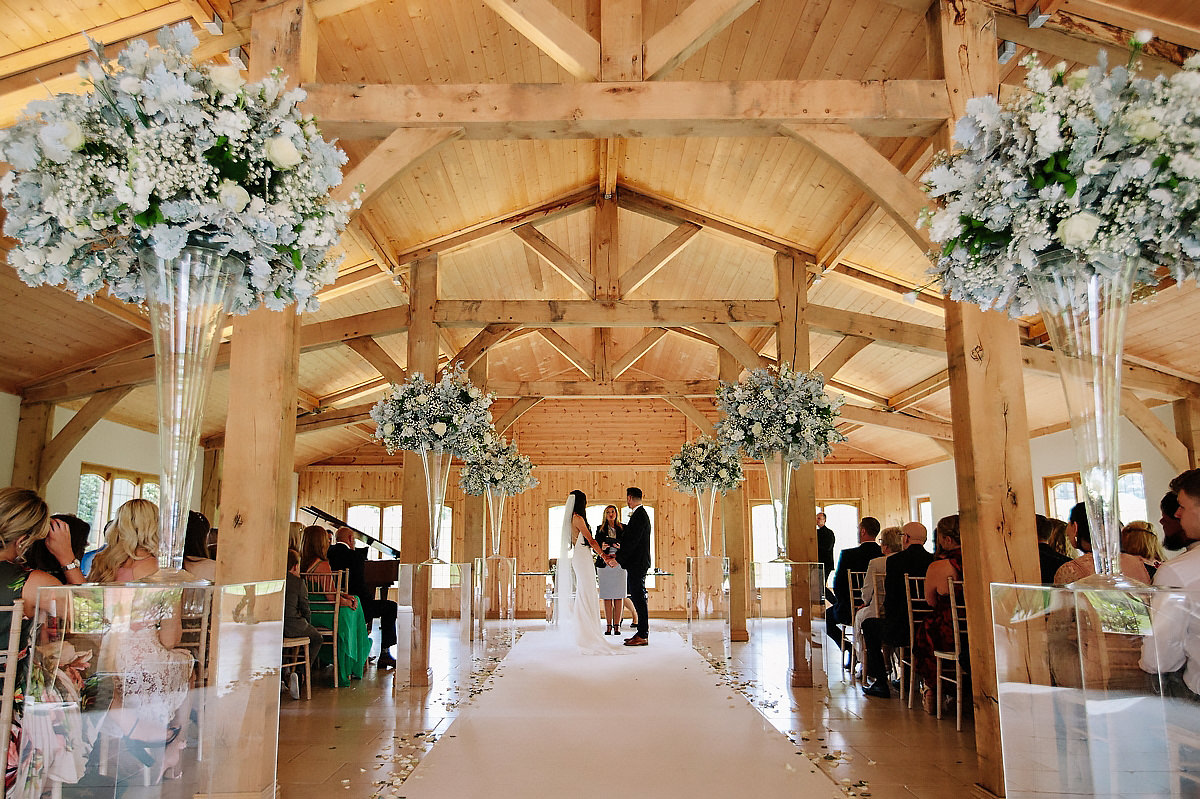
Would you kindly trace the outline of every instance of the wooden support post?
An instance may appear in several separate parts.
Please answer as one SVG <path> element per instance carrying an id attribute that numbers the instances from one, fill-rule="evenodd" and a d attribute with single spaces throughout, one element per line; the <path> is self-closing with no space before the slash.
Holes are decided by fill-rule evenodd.
<path id="1" fill-rule="evenodd" d="M 738 487 L 721 496 L 721 518 L 724 541 L 724 550 L 730 564 L 730 630 L 731 642 L 749 642 L 748 619 L 752 586 L 752 559 L 750 552 L 747 519 L 749 515 L 745 491 L 740 483 Z M 739 360 L 725 350 L 718 350 L 719 379 L 731 382 L 737 381 L 742 368 Z"/>
<path id="2" fill-rule="evenodd" d="M 984 312 L 974 305 L 946 303 L 946 336 L 958 495 L 975 712 L 976 740 L 983 743 L 1001 740 L 990 591 L 993 582 L 1038 583 L 1040 578 L 1020 343 L 1016 323 L 997 312 Z M 968 98 L 996 92 L 998 83 L 994 14 L 975 1 L 936 0 L 926 16 L 932 76 L 945 77 L 954 118 L 963 116 Z M 980 786 L 996 796 L 1005 793 L 1001 748 L 992 745 L 977 746 Z M 939 134 L 938 148 L 950 148 L 949 124 Z"/>
<path id="3" fill-rule="evenodd" d="M 201 490 L 200 511 L 209 520 L 211 527 L 219 527 L 219 501 L 224 451 L 222 447 L 205 449 L 204 453 L 203 468 L 201 479 Z"/>
<path id="4" fill-rule="evenodd" d="M 54 414 L 54 405 L 47 402 L 39 402 L 31 403 L 22 401 L 19 414 L 11 485 L 15 487 L 28 488 L 44 493 L 45 486 L 39 484 L 43 456 L 51 437 L 51 431 Z"/>
<path id="5" fill-rule="evenodd" d="M 485 497 L 466 495 L 463 502 L 464 551 L 461 557 L 454 557 L 454 562 L 471 562 L 476 558 L 485 557 L 490 553 L 485 550 Z M 487 366 L 488 357 L 485 352 L 468 370 L 468 376 L 475 385 L 486 388 L 488 371 Z"/>
<path id="6" fill-rule="evenodd" d="M 809 329 L 806 322 L 807 298 L 806 265 L 792 254 L 776 253 L 775 260 L 780 321 L 777 332 L 779 362 L 797 370 L 808 370 L 810 365 Z M 804 464 L 792 472 L 787 523 L 788 554 L 791 560 L 802 563 L 819 562 L 816 537 L 815 506 L 815 468 L 813 464 Z M 809 686 L 813 684 L 811 655 L 812 595 L 807 579 L 807 566 L 794 570 L 789 600 L 791 631 L 791 668 L 788 681 L 794 686 Z"/>
<path id="7" fill-rule="evenodd" d="M 1183 443 L 1187 450 L 1190 467 L 1195 468 L 1198 462 L 1197 454 L 1200 449 L 1200 401 L 1192 399 L 1182 399 L 1173 403 L 1173 411 L 1176 437 Z"/>
<path id="8" fill-rule="evenodd" d="M 434 319 L 438 282 L 438 258 L 436 254 L 414 262 L 410 269 L 410 320 L 408 334 L 407 370 L 409 374 L 419 372 L 432 379 L 436 376 L 439 350 L 438 330 Z M 421 563 L 430 557 L 429 505 L 426 491 L 423 465 L 418 453 L 404 452 L 403 499 L 405 530 L 401 543 L 401 561 L 411 564 Z M 430 596 L 427 581 L 414 579 L 412 644 L 410 651 L 410 683 L 418 687 L 432 684 L 429 666 Z M 427 576 L 428 569 L 417 570 Z"/>

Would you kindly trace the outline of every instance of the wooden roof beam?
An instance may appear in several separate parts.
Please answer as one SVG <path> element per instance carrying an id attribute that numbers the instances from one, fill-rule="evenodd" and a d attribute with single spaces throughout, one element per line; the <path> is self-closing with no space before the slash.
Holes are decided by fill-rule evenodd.
<path id="1" fill-rule="evenodd" d="M 841 418 L 866 425 L 879 426 L 894 430 L 922 435 L 941 440 L 953 440 L 951 425 L 944 423 L 915 418 L 899 412 L 884 411 L 847 404 L 842 406 L 840 412 Z"/>
<path id="2" fill-rule="evenodd" d="M 566 398 L 585 398 L 663 397 L 672 396 L 697 397 L 714 397 L 719 381 L 713 380 L 669 381 L 663 380 L 613 381 L 607 382 L 546 380 L 521 382 L 491 381 L 487 388 L 499 397 L 527 397 L 532 396 Z"/>
<path id="3" fill-rule="evenodd" d="M 537 331 L 548 344 L 565 358 L 589 380 L 596 380 L 596 364 L 585 356 L 559 333 L 551 328 L 539 328 Z"/>
<path id="4" fill-rule="evenodd" d="M 483 0 L 484 3 L 522 35 L 577 79 L 592 82 L 598 78 L 600 71 L 600 42 L 580 27 L 549 0 Z"/>
<path id="5" fill-rule="evenodd" d="M 844 336 L 834 347 L 812 370 L 822 374 L 829 380 L 856 355 L 872 343 L 872 339 L 858 336 Z"/>
<path id="6" fill-rule="evenodd" d="M 949 371 L 944 369 L 887 399 L 886 405 L 892 410 L 901 410 L 933 395 L 938 392 L 949 388 Z"/>
<path id="7" fill-rule="evenodd" d="M 625 297 L 638 289 L 690 243 L 702 227 L 692 222 L 683 222 L 641 258 L 619 278 L 620 296 Z"/>
<path id="8" fill-rule="evenodd" d="M 375 147 L 344 176 L 343 182 L 332 190 L 331 195 L 335 201 L 346 201 L 355 190 L 362 186 L 361 202 L 364 207 L 388 189 L 403 172 L 445 143 L 461 138 L 465 132 L 460 128 L 397 128 Z"/>
<path id="9" fill-rule="evenodd" d="M 728 352 L 746 369 L 751 371 L 765 366 L 765 361 L 759 353 L 736 332 L 728 326 L 723 324 L 700 324 L 695 326 L 697 330 L 707 336 L 720 347 Z"/>
<path id="10" fill-rule="evenodd" d="M 584 295 L 591 298 L 595 298 L 596 286 L 595 278 L 583 270 L 579 263 L 564 250 L 527 222 L 513 229 L 514 234 L 524 242 L 528 248 L 535 252 L 553 269 Z"/>
<path id="11" fill-rule="evenodd" d="M 512 324 L 494 324 L 485 327 L 451 357 L 450 363 L 462 363 L 464 369 L 468 370 L 473 366 L 493 347 L 506 339 L 512 333 L 518 330 L 520 326 Z"/>
<path id="12" fill-rule="evenodd" d="M 541 402 L 543 397 L 519 397 L 494 423 L 495 430 L 499 433 L 504 433 L 525 413 L 535 405 Z"/>
<path id="13" fill-rule="evenodd" d="M 645 355 L 667 334 L 667 330 L 660 328 L 654 328 L 648 332 L 612 365 L 610 374 L 614 380 L 619 377 Z"/>
<path id="14" fill-rule="evenodd" d="M 661 80 L 665 78 L 692 55 L 704 46 L 758 1 L 756 0 L 693 0 L 686 8 L 645 42 L 644 74 L 646 80 Z"/>
<path id="15" fill-rule="evenodd" d="M 132 391 L 134 387 L 128 386 L 97 393 L 90 398 L 46 445 L 43 450 L 39 468 L 39 485 L 45 486 L 73 449 L 82 439 L 109 411 Z"/>
<path id="16" fill-rule="evenodd" d="M 686 397 L 676 396 L 668 396 L 661 399 L 684 415 L 689 420 L 698 427 L 702 434 L 715 436 L 715 424 L 697 408 L 693 402 Z"/>
<path id="17" fill-rule="evenodd" d="M 842 124 L 868 136 L 931 136 L 951 115 L 944 80 L 800 80 L 796 81 L 680 81 L 543 84 L 478 83 L 474 84 L 308 84 L 304 110 L 320 119 L 324 134 L 333 137 L 382 138 L 401 127 L 462 127 L 468 139 L 558 138 L 776 136 L 783 125 Z"/>
<path id="18" fill-rule="evenodd" d="M 390 383 L 398 384 L 403 382 L 406 377 L 406 372 L 378 343 L 372 336 L 364 336 L 345 340 L 345 345 L 361 357 L 385 379 Z"/>
<path id="19" fill-rule="evenodd" d="M 583 326 L 588 327 L 682 327 L 708 323 L 765 325 L 777 323 L 779 315 L 778 304 L 771 300 L 618 300 L 612 301 L 570 300 L 439 300 L 435 309 L 435 319 L 439 324 L 454 327 L 473 327 L 495 323 L 513 323 L 533 327 Z"/>

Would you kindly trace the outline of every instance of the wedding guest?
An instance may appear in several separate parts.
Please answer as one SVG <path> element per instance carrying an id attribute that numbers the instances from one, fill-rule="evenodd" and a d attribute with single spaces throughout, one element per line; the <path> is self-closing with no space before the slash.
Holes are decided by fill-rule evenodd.
<path id="1" fill-rule="evenodd" d="M 865 623 L 879 618 L 886 595 L 885 577 L 887 561 L 900 552 L 903 546 L 904 536 L 901 527 L 889 527 L 882 530 L 879 537 L 882 556 L 869 562 L 864 581 L 862 598 L 864 605 L 855 616 L 855 640 L 862 662 L 874 665 L 868 682 L 863 685 L 864 695 L 882 698 L 891 698 L 886 678 L 886 662 L 878 636 L 873 636 L 872 647 L 868 649 L 862 630 Z"/>
<path id="2" fill-rule="evenodd" d="M 1059 568 L 1072 559 L 1058 551 L 1049 543 L 1054 531 L 1054 521 L 1040 514 L 1035 514 L 1038 541 L 1039 558 L 1041 579 L 1042 583 L 1052 583 Z"/>
<path id="3" fill-rule="evenodd" d="M 283 637 L 288 638 L 297 638 L 306 637 L 310 638 L 309 651 L 309 659 L 315 658 L 320 651 L 323 644 L 322 632 L 312 624 L 307 584 L 300 576 L 300 553 L 295 549 L 289 547 L 287 555 L 287 572 L 285 576 L 285 596 Z M 300 699 L 299 674 L 294 669 L 288 680 L 289 692 L 293 699 Z"/>
<path id="4" fill-rule="evenodd" d="M 1072 508 L 1067 528 L 1069 540 L 1083 554 L 1060 567 L 1054 577 L 1054 583 L 1066 585 L 1096 573 L 1095 561 L 1092 552 L 1091 532 L 1084 504 L 1081 502 Z M 1143 583 L 1150 583 L 1150 577 L 1141 559 L 1129 554 L 1120 554 L 1119 559 L 1120 570 L 1126 576 Z"/>
<path id="5" fill-rule="evenodd" d="M 46 539 L 39 539 L 31 543 L 24 555 L 25 564 L 30 568 L 43 571 L 52 576 L 61 583 L 68 582 L 58 559 L 49 550 Z M 91 527 L 87 522 L 71 514 L 55 514 L 50 518 L 60 520 L 66 524 L 70 532 L 71 548 L 75 560 L 81 560 L 85 554 Z"/>
<path id="6" fill-rule="evenodd" d="M 351 679 L 361 679 L 367 660 L 371 644 L 364 615 L 356 597 L 349 594 L 342 594 L 338 611 L 338 633 L 337 650 L 338 674 L 336 678 L 338 685 L 348 684 Z M 305 528 L 300 553 L 301 573 L 327 574 L 332 572 L 326 555 L 330 547 L 330 531 L 323 527 L 314 525 Z M 311 620 L 314 625 L 326 629 L 333 629 L 332 611 L 317 611 L 311 612 Z M 319 652 L 320 658 L 325 663 L 333 662 L 332 650 Z M 310 595 L 323 596 L 318 593 L 310 591 Z"/>
<path id="7" fill-rule="evenodd" d="M 1152 581 L 1156 571 L 1165 558 L 1165 553 L 1151 522 L 1138 520 L 1127 524 L 1121 529 L 1120 545 L 1122 553 L 1132 555 L 1141 559 Z"/>
<path id="8" fill-rule="evenodd" d="M 1051 517 L 1049 520 L 1051 528 L 1048 536 L 1047 542 L 1052 550 L 1067 557 L 1071 560 L 1079 554 L 1074 548 L 1070 542 L 1067 531 L 1067 522 L 1060 519 Z"/>
<path id="9" fill-rule="evenodd" d="M 596 562 L 599 590 L 599 597 L 603 605 L 606 622 L 605 635 L 619 635 L 622 618 L 622 606 L 628 592 L 628 573 L 618 564 L 608 566 L 601 557 L 597 557 Z M 596 528 L 595 540 L 605 554 L 616 556 L 620 548 L 625 527 L 620 521 L 618 510 L 615 505 L 608 505 L 604 510 L 602 521 Z"/>
<path id="10" fill-rule="evenodd" d="M 303 533 L 305 526 L 301 522 L 295 521 L 289 522 L 288 547 L 299 552 L 302 542 Z"/>
<path id="11" fill-rule="evenodd" d="M 214 582 L 216 578 L 216 562 L 208 557 L 207 541 L 210 530 L 210 525 L 207 517 L 196 511 L 189 511 L 185 537 L 183 565 L 185 570 L 198 578 Z"/>
<path id="12" fill-rule="evenodd" d="M 928 530 L 922 523 L 913 521 L 902 526 L 904 550 L 886 561 L 885 591 L 882 630 L 884 642 L 893 647 L 906 647 L 910 645 L 908 628 L 909 622 L 906 586 L 908 577 L 924 577 L 928 568 L 934 557 L 925 547 L 928 537 Z M 864 632 L 869 647 L 872 633 L 869 627 Z M 923 596 L 914 599 L 923 600 Z"/>
<path id="13" fill-rule="evenodd" d="M 834 581 L 835 602 L 825 613 L 827 634 L 840 649 L 842 645 L 842 631 L 840 625 L 849 625 L 853 623 L 852 613 L 853 609 L 849 576 L 850 571 L 865 571 L 870 561 L 883 553 L 875 540 L 880 531 L 880 523 L 874 517 L 866 516 L 861 519 L 858 531 L 859 546 L 843 550 L 839 559 Z"/>
<path id="14" fill-rule="evenodd" d="M 1160 501 L 1160 524 L 1163 530 L 1163 546 L 1165 550 L 1174 552 L 1192 548 L 1200 544 L 1200 540 L 1191 540 L 1184 530 L 1177 516 L 1180 507 L 1176 492 L 1168 491 Z"/>
<path id="15" fill-rule="evenodd" d="M 348 592 L 356 597 L 364 615 L 368 632 L 374 619 L 379 618 L 381 627 L 381 647 L 377 665 L 379 669 L 395 668 L 396 662 L 389 649 L 396 644 L 397 633 L 396 629 L 398 606 L 394 600 L 377 598 L 372 590 L 368 588 L 365 578 L 366 549 L 355 549 L 355 532 L 352 528 L 343 526 L 336 533 L 335 542 L 329 549 L 326 556 L 332 569 L 346 571 L 348 575 Z"/>
<path id="16" fill-rule="evenodd" d="M 955 643 L 952 610 L 950 602 L 950 580 L 962 580 L 962 554 L 959 524 L 958 514 L 939 519 L 935 531 L 939 554 L 926 571 L 925 600 L 932 610 L 915 633 L 912 649 L 914 666 L 923 683 L 922 694 L 923 708 L 929 713 L 936 713 L 934 692 L 939 671 L 934 651 L 952 649 Z"/>

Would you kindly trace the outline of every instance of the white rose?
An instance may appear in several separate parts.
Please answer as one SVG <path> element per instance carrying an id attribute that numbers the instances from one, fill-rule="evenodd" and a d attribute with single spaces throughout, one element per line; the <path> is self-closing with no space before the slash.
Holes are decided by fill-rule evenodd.
<path id="1" fill-rule="evenodd" d="M 382 433 L 386 436 L 391 436 L 395 428 L 395 424 L 392 422 L 386 422 L 382 427 Z"/>
<path id="2" fill-rule="evenodd" d="M 134 76 L 125 76 L 118 83 L 119 90 L 124 93 L 132 95 L 136 95 L 140 93 L 141 89 L 141 80 Z"/>
<path id="3" fill-rule="evenodd" d="M 446 423 L 438 421 L 432 424 L 430 429 L 439 438 L 445 435 L 448 429 Z"/>
<path id="4" fill-rule="evenodd" d="M 1155 139 L 1162 134 L 1162 128 L 1150 109 L 1142 108 L 1137 108 L 1124 115 L 1123 122 L 1130 137 L 1138 141 L 1147 141 Z"/>
<path id="5" fill-rule="evenodd" d="M 1067 87 L 1073 90 L 1077 90 L 1082 88 L 1086 85 L 1088 78 L 1088 74 L 1086 69 L 1078 69 L 1073 72 L 1066 78 L 1064 82 Z"/>
<path id="6" fill-rule="evenodd" d="M 213 66 L 209 68 L 208 75 L 215 89 L 225 94 L 236 94 L 245 83 L 240 68 L 230 65 L 225 66 Z"/>
<path id="7" fill-rule="evenodd" d="M 1064 246 L 1077 249 L 1093 240 L 1102 220 L 1094 214 L 1086 211 L 1081 211 L 1062 221 L 1057 228 L 1056 235 L 1059 240 Z"/>
<path id="8" fill-rule="evenodd" d="M 425 394 L 418 394 L 414 399 L 416 403 L 421 404 L 427 404 L 429 401 L 429 397 Z"/>
<path id="9" fill-rule="evenodd" d="M 291 139 L 285 136 L 277 136 L 265 141 L 265 154 L 268 160 L 278 169 L 289 169 L 300 163 L 301 156 Z"/>
<path id="10" fill-rule="evenodd" d="M 762 435 L 763 431 L 763 427 L 761 423 L 755 422 L 751 427 L 751 431 L 756 437 Z"/>
<path id="11" fill-rule="evenodd" d="M 218 195 L 220 203 L 231 210 L 239 213 L 243 211 L 250 201 L 250 196 L 244 188 L 231 180 L 225 180 L 218 186 Z"/>
<path id="12" fill-rule="evenodd" d="M 70 153 L 81 148 L 85 140 L 83 132 L 77 123 L 72 120 L 66 120 L 61 122 L 46 125 L 42 127 L 38 134 L 38 138 L 46 157 L 57 163 L 62 163 L 68 160 Z"/>
<path id="13" fill-rule="evenodd" d="M 1098 174 L 1103 170 L 1105 163 L 1102 159 L 1090 159 L 1084 162 L 1083 167 L 1082 167 L 1084 174 L 1091 176 Z"/>

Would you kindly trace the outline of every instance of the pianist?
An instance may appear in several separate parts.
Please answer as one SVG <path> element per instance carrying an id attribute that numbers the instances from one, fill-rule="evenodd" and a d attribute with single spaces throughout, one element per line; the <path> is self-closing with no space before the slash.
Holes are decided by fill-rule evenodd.
<path id="1" fill-rule="evenodd" d="M 351 528 L 342 526 L 337 530 L 335 543 L 329 548 L 327 557 L 332 571 L 347 570 L 349 577 L 348 592 L 357 597 L 369 630 L 375 618 L 379 618 L 381 623 L 381 649 L 377 664 L 378 669 L 394 668 L 396 663 L 390 649 L 396 642 L 397 603 L 387 599 L 377 599 L 367 587 L 364 574 L 367 549 L 355 549 L 355 531 Z"/>

